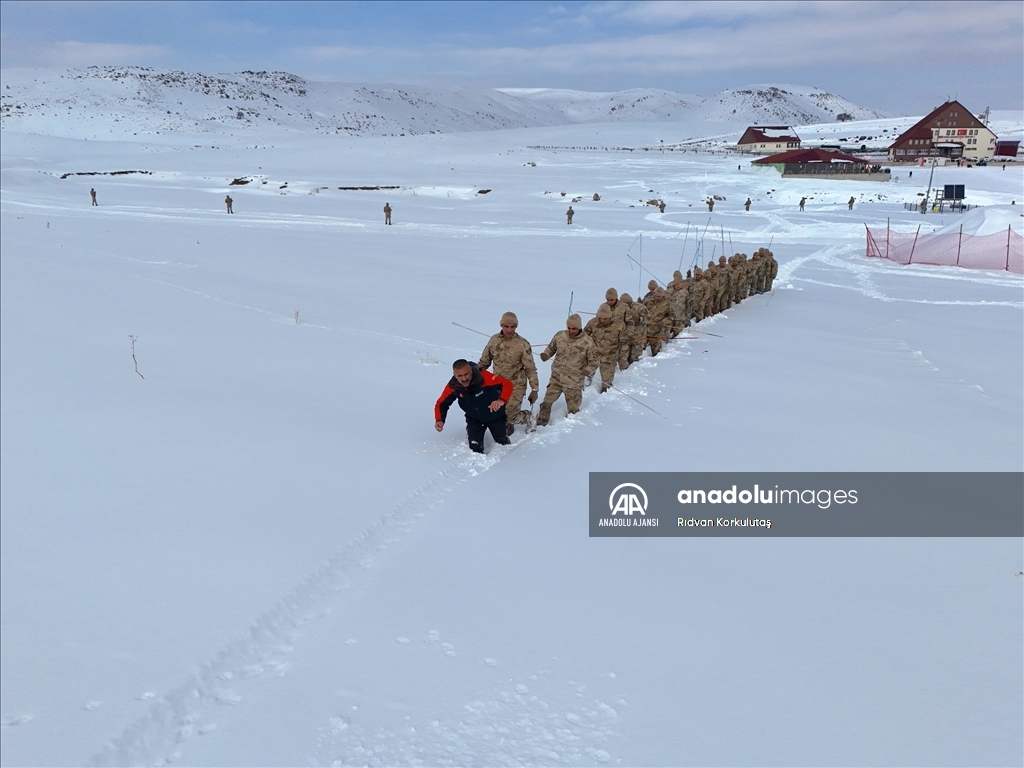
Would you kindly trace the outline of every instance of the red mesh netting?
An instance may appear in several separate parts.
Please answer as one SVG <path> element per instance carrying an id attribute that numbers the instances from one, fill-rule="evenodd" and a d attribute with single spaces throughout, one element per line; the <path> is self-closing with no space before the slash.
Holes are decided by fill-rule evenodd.
<path id="1" fill-rule="evenodd" d="M 867 244 L 866 253 L 867 257 L 886 258 L 901 264 L 925 264 L 1008 271 L 1024 275 L 1024 237 L 1008 227 L 1006 231 L 987 235 L 973 235 L 964 233 L 932 234 L 896 233 L 888 229 L 873 231 L 867 227 Z"/>

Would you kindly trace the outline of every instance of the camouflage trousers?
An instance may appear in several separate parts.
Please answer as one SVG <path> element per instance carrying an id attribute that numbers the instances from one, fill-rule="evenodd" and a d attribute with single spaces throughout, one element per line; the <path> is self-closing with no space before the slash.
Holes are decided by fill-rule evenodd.
<path id="1" fill-rule="evenodd" d="M 509 379 L 513 384 L 513 391 L 506 405 L 507 422 L 510 424 L 519 423 L 526 423 L 527 419 L 527 411 L 522 411 L 522 406 L 525 395 L 528 382 L 525 372 L 518 375 L 506 376 L 503 372 L 495 370 L 495 373 Z"/>
<path id="2" fill-rule="evenodd" d="M 605 391 L 612 385 L 617 365 L 619 361 L 617 357 L 611 358 L 601 359 L 599 363 L 599 367 L 602 383 L 601 392 Z"/>
<path id="3" fill-rule="evenodd" d="M 551 379 L 547 387 L 544 399 L 540 407 L 537 423 L 540 427 L 549 423 L 552 405 L 564 394 L 568 413 L 572 414 L 578 412 L 582 403 L 582 387 L 567 387 L 555 379 Z"/>
<path id="4" fill-rule="evenodd" d="M 729 308 L 731 306 L 731 302 L 728 290 L 724 289 L 716 296 L 716 307 L 719 312 Z"/>
<path id="5" fill-rule="evenodd" d="M 653 324 L 648 327 L 648 343 L 650 347 L 652 357 L 657 355 L 661 350 L 670 333 L 671 327 L 667 325 L 657 325 Z"/>
<path id="6" fill-rule="evenodd" d="M 643 353 L 648 343 L 644 337 L 639 339 L 635 339 L 629 346 L 629 354 L 628 359 L 631 364 L 635 362 L 641 358 Z"/>

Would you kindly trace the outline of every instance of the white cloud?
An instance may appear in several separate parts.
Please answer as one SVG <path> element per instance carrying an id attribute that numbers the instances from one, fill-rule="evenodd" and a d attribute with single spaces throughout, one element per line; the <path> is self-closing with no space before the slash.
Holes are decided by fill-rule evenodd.
<path id="1" fill-rule="evenodd" d="M 815 66 L 848 66 L 852 70 L 890 66 L 898 73 L 923 73 L 942 61 L 973 65 L 1022 60 L 1020 5 L 1000 3 L 972 3 L 972 14 L 963 14 L 961 6 L 951 6 L 944 14 L 931 5 L 906 3 L 882 7 L 872 4 L 876 13 L 858 12 L 859 4 L 844 8 L 841 14 L 830 12 L 758 19 L 758 23 L 726 27 L 681 28 L 653 34 L 637 34 L 599 41 L 531 47 L 510 46 L 486 49 L 460 49 L 451 56 L 487 63 L 492 67 L 562 74 L 577 72 L 652 73 L 684 75 L 735 70 L 763 69 L 768 80 L 773 70 L 807 67 L 811 75 Z M 629 7 L 615 6 L 613 13 L 632 13 Z"/>
<path id="2" fill-rule="evenodd" d="M 102 43 L 74 41 L 63 41 L 40 44 L 32 44 L 5 38 L 3 42 L 3 66 L 22 67 L 62 67 L 71 68 L 95 65 L 146 65 L 160 63 L 171 53 L 171 49 L 163 45 Z"/>

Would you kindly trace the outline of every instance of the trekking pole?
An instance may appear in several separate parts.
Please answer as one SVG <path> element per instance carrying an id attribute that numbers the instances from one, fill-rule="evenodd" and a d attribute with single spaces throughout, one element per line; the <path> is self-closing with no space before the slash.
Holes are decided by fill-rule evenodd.
<path id="1" fill-rule="evenodd" d="M 574 291 L 571 291 L 570 298 L 569 307 L 567 315 L 567 317 L 571 315 L 572 313 L 572 308 L 574 293 Z"/>
<path id="2" fill-rule="evenodd" d="M 485 336 L 490 338 L 490 334 L 485 333 L 468 327 L 459 323 L 452 321 L 452 325 L 468 330 L 479 335 Z"/>
<path id="3" fill-rule="evenodd" d="M 668 420 L 669 418 L 632 396 L 611 384 L 607 384 L 608 388 L 616 390 L 643 407 Z M 552 373 L 559 366 L 574 373 L 583 374 L 583 369 L 578 366 L 574 366 L 567 363 L 559 363 L 557 354 L 553 359 L 552 366 Z M 596 368 L 587 378 L 592 380 L 597 371 Z"/>
<path id="4" fill-rule="evenodd" d="M 689 332 L 701 334 L 721 338 L 725 338 L 724 336 L 710 332 L 698 330 L 693 328 L 688 329 Z"/>
<path id="5" fill-rule="evenodd" d="M 635 262 L 637 261 L 627 254 L 628 258 L 638 264 L 641 271 L 641 280 L 642 278 L 642 272 L 647 272 L 650 276 L 663 285 L 666 284 L 662 280 L 655 275 L 644 267 L 642 265 L 640 262 Z"/>
<path id="6" fill-rule="evenodd" d="M 612 384 L 606 385 L 611 389 L 613 389 L 618 392 L 659 416 L 667 420 L 669 418 L 632 396 Z"/>
<path id="7" fill-rule="evenodd" d="M 680 259 L 678 269 L 681 270 L 683 260 L 685 256 L 685 250 L 688 239 L 689 222 L 688 224 L 687 222 L 685 235 L 684 240 L 684 245 L 682 250 Z"/>

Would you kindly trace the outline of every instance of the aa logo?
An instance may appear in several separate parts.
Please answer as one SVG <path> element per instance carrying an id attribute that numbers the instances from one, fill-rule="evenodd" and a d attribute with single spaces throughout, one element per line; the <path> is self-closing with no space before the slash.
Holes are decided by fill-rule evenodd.
<path id="1" fill-rule="evenodd" d="M 646 492 L 638 485 L 631 483 L 624 483 L 617 486 L 611 493 L 609 497 L 609 507 L 613 516 L 620 512 L 627 516 L 637 513 L 645 516 L 648 505 L 648 498 Z"/>

